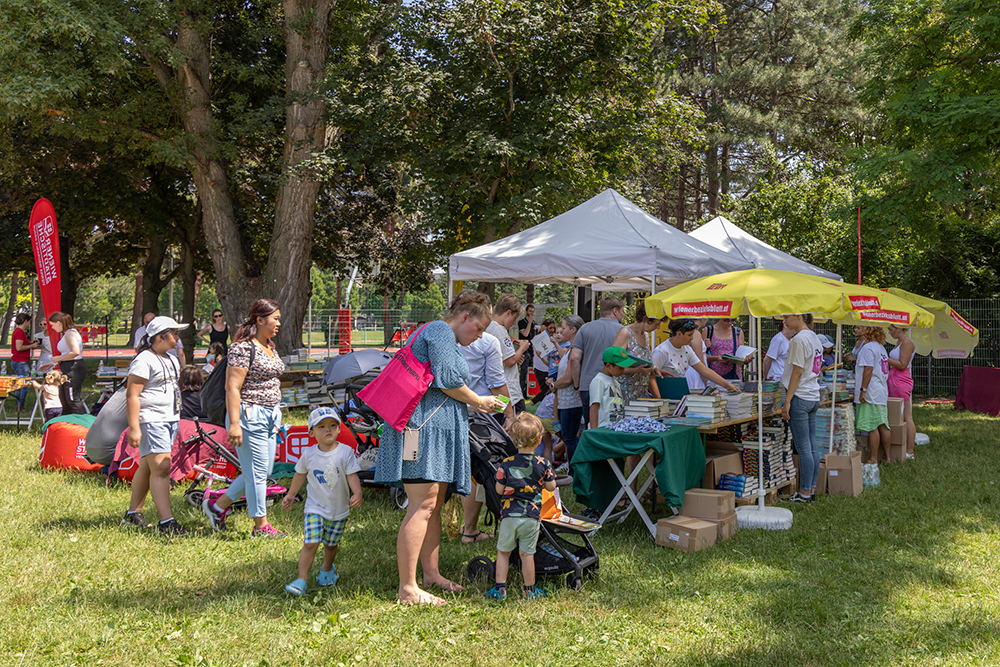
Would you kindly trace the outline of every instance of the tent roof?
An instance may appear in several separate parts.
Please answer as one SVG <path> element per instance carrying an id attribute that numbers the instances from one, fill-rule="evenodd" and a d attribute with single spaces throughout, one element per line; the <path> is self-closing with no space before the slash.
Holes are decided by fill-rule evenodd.
<path id="1" fill-rule="evenodd" d="M 841 276 L 818 267 L 777 249 L 749 234 L 725 218 L 719 216 L 690 233 L 689 235 L 714 247 L 732 252 L 753 263 L 756 268 L 790 271 L 830 278 L 842 281 Z"/>
<path id="2" fill-rule="evenodd" d="M 706 275 L 751 268 L 752 264 L 735 253 L 714 248 L 656 219 L 612 189 L 608 189 L 567 212 L 514 235 L 452 255 L 449 264 L 451 280 L 483 280 L 495 282 L 519 282 L 539 284 L 560 283 L 597 286 L 614 285 L 626 290 L 648 290 L 654 273 L 657 277 L 657 289 Z"/>

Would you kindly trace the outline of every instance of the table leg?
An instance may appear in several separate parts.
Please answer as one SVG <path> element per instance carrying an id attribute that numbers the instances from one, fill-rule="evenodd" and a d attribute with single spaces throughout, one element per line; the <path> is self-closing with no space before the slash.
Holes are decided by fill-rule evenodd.
<path id="1" fill-rule="evenodd" d="M 655 469 L 650 460 L 655 450 L 648 450 L 639 461 L 639 463 L 627 478 L 612 458 L 608 463 L 621 485 L 621 489 L 617 492 L 610 504 L 598 521 L 603 524 L 611 520 L 622 522 L 635 510 L 639 513 L 651 534 L 656 537 L 656 527 L 647 514 L 641 504 L 640 499 L 652 484 L 655 479 Z M 649 475 L 637 492 L 632 490 L 631 485 L 643 468 L 649 470 Z M 617 510 L 616 506 L 623 495 L 627 495 L 631 502 L 628 508 Z"/>

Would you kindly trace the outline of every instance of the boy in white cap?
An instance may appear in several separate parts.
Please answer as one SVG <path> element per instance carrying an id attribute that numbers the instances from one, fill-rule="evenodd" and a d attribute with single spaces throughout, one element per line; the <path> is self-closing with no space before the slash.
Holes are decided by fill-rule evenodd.
<path id="1" fill-rule="evenodd" d="M 284 587 L 288 593 L 299 596 L 305 594 L 309 573 L 320 544 L 324 544 L 324 560 L 317 578 L 318 586 L 334 586 L 338 578 L 334 564 L 339 544 L 347 523 L 350 509 L 360 507 L 362 500 L 362 489 L 358 474 L 360 470 L 353 449 L 337 441 L 341 426 L 337 412 L 329 407 L 320 407 L 310 413 L 308 420 L 309 434 L 318 441 L 316 446 L 306 448 L 296 464 L 294 478 L 282 502 L 282 507 L 287 510 L 291 509 L 297 494 L 308 479 L 304 521 L 304 540 L 298 563 L 298 578 Z"/>
<path id="2" fill-rule="evenodd" d="M 176 358 L 167 354 L 177 346 L 179 330 L 187 326 L 167 317 L 155 317 L 149 323 L 136 355 L 129 367 L 126 388 L 126 411 L 128 422 L 128 444 L 139 451 L 140 463 L 133 480 L 130 506 L 120 524 L 128 527 L 151 528 L 141 511 L 147 495 L 151 495 L 160 520 L 156 528 L 160 533 L 170 536 L 184 536 L 188 533 L 173 517 L 170 502 L 170 471 L 172 447 L 179 428 L 181 397 L 178 384 L 180 366 Z"/>
<path id="3" fill-rule="evenodd" d="M 817 337 L 822 347 L 822 363 L 824 369 L 830 368 L 835 364 L 836 360 L 834 352 L 835 343 L 826 334 L 819 334 Z"/>

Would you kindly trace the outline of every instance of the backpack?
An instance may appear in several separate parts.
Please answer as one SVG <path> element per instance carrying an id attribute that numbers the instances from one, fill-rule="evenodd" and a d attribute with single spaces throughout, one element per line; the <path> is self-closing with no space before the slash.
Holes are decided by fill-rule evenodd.
<path id="1" fill-rule="evenodd" d="M 224 425 L 226 416 L 226 370 L 228 366 L 228 355 L 224 355 L 216 364 L 212 372 L 205 381 L 200 391 L 200 399 L 202 411 L 206 416 L 206 421 L 212 424 Z M 248 366 L 252 367 L 255 359 L 256 345 L 251 345 L 250 357 Z"/>

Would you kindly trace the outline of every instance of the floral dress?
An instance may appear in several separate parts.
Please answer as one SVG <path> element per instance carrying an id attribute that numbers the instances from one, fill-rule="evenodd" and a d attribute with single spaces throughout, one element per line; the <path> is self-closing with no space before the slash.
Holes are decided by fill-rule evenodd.
<path id="1" fill-rule="evenodd" d="M 634 375 L 623 375 L 618 378 L 622 394 L 623 400 L 626 405 L 633 400 L 650 397 L 649 386 L 649 374 L 639 373 Z M 627 353 L 638 358 L 651 362 L 652 358 L 652 351 L 640 342 L 634 335 L 631 328 L 626 327 L 629 334 L 629 341 L 626 348 Z"/>
<path id="2" fill-rule="evenodd" d="M 468 364 L 462 355 L 453 330 L 445 321 L 434 321 L 421 330 L 411 344 L 412 353 L 422 362 L 429 362 L 434 379 L 414 411 L 408 423 L 408 428 L 420 428 L 417 461 L 402 461 L 403 435 L 390 427 L 384 428 L 375 469 L 375 481 L 397 486 L 404 480 L 423 480 L 449 483 L 449 490 L 467 496 L 471 490 L 471 460 L 469 444 L 469 427 L 467 405 L 448 396 L 441 389 L 454 389 L 469 385 L 472 379 Z"/>

